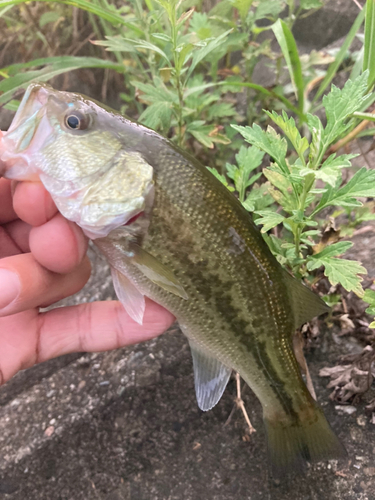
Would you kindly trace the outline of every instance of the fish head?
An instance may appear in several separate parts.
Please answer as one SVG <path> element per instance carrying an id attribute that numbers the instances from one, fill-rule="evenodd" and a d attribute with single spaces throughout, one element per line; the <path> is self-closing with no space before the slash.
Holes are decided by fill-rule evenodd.
<path id="1" fill-rule="evenodd" d="M 61 213 L 67 218 L 79 224 L 88 236 L 93 239 L 107 236 L 110 231 L 123 225 L 129 220 L 140 213 L 152 202 L 153 192 L 153 169 L 133 147 L 129 135 L 129 142 L 115 113 L 81 95 L 67 92 L 58 91 L 45 84 L 32 84 L 28 88 L 9 129 L 0 139 L 0 174 L 9 179 L 34 181 L 39 179 L 50 193 Z"/>

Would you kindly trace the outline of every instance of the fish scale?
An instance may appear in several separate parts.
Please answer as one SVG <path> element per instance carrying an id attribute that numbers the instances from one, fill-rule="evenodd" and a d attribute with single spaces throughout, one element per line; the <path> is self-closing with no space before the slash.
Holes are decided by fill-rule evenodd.
<path id="1" fill-rule="evenodd" d="M 156 133 L 117 114 L 80 95 L 57 91 L 46 85 L 33 84 L 28 89 L 10 128 L 0 144 L 0 165 L 5 165 L 5 177 L 22 180 L 39 176 L 63 215 L 78 223 L 106 257 L 111 267 L 116 291 L 129 315 L 136 321 L 142 322 L 146 296 L 159 303 L 175 315 L 183 332 L 188 338 L 192 352 L 197 400 L 201 410 L 211 409 L 220 399 L 233 369 L 239 372 L 261 402 L 268 441 L 268 448 L 273 474 L 279 475 L 302 468 L 305 460 L 320 460 L 345 456 L 345 451 L 304 384 L 292 347 L 294 328 L 329 309 L 316 295 L 286 272 L 275 259 L 250 216 L 235 197 L 196 159 Z M 66 118 L 73 114 L 75 118 L 72 122 L 83 125 L 72 131 Z"/>

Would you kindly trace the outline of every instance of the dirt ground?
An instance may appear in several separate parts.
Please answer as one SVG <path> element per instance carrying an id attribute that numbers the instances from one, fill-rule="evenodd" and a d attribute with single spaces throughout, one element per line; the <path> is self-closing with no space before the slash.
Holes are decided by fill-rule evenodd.
<path id="1" fill-rule="evenodd" d="M 338 336 L 327 330 L 320 336 L 319 348 L 308 351 L 308 361 L 319 400 L 331 424 L 348 449 L 348 460 L 317 464 L 308 468 L 305 476 L 293 477 L 279 487 L 269 479 L 263 426 L 260 405 L 249 389 L 244 390 L 243 397 L 251 419 L 258 432 L 249 436 L 242 414 L 237 409 L 228 425 L 224 425 L 233 407 L 235 384 L 233 379 L 217 407 L 206 413 L 199 411 L 195 401 L 192 366 L 188 345 L 178 328 L 174 327 L 160 338 L 137 346 L 106 353 L 71 355 L 44 364 L 19 374 L 0 390 L 0 498 L 15 500 L 95 500 L 241 500 L 292 499 L 369 500 L 375 498 L 375 465 L 373 459 L 375 448 L 375 426 L 364 408 L 365 402 L 359 404 L 351 415 L 328 399 L 327 378 L 318 377 L 321 367 L 336 365 L 341 354 L 358 351 L 361 347 L 354 338 Z M 93 254 L 95 272 L 86 288 L 68 303 L 114 297 L 106 264 Z M 365 243 L 367 248 L 375 246 L 375 233 L 369 232 Z M 375 397 L 373 388 L 366 400 Z"/>

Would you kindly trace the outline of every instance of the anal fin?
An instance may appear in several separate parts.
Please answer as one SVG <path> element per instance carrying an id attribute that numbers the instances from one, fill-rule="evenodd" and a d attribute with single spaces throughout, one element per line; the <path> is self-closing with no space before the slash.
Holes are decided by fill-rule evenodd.
<path id="1" fill-rule="evenodd" d="M 197 344 L 190 340 L 189 340 L 193 361 L 196 397 L 199 408 L 204 411 L 207 411 L 213 408 L 219 401 L 225 389 L 231 374 L 232 370 L 213 357 L 204 352 Z"/>

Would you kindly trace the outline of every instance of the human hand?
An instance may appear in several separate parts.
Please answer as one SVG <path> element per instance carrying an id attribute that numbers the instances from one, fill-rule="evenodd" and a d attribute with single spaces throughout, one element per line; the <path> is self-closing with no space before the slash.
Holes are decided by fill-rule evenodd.
<path id="1" fill-rule="evenodd" d="M 61 216 L 47 191 L 38 182 L 22 182 L 17 184 L 12 196 L 10 181 L 0 178 L 0 386 L 20 370 L 60 355 L 73 352 L 109 350 L 150 339 L 164 332 L 174 322 L 174 317 L 162 307 L 147 299 L 143 325 L 135 323 L 117 301 L 96 302 L 55 309 L 44 313 L 39 313 L 39 307 L 45 307 L 80 290 L 89 279 L 91 267 L 86 255 L 87 240 L 79 227 Z"/>

